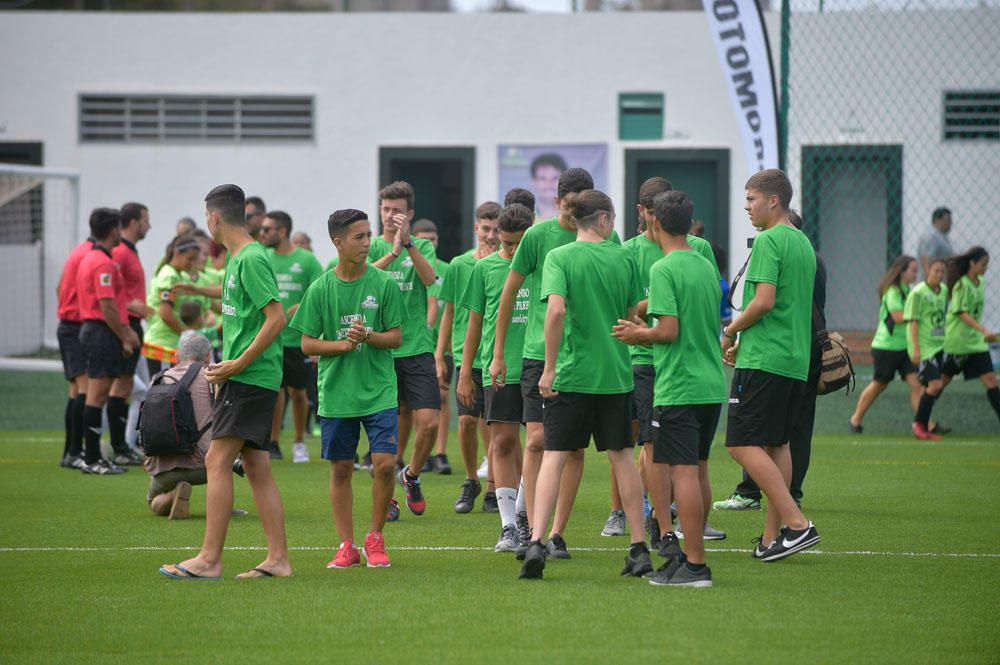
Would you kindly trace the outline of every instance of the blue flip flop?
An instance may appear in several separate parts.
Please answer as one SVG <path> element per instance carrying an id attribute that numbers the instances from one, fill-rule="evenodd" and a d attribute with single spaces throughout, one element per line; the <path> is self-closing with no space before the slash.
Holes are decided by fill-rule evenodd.
<path id="1" fill-rule="evenodd" d="M 180 580 L 216 581 L 222 581 L 222 576 L 214 577 L 198 575 L 178 564 L 172 564 L 174 568 L 184 574 L 179 575 L 168 570 L 163 565 L 159 569 L 159 573 L 170 578 Z"/>

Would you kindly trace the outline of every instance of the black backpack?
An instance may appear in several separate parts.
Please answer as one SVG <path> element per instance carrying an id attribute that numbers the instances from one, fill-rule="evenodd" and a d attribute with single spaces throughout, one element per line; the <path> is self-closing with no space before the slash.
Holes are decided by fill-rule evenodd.
<path id="1" fill-rule="evenodd" d="M 180 380 L 168 383 L 164 382 L 166 370 L 157 373 L 152 379 L 146 397 L 141 404 L 137 428 L 139 432 L 139 445 L 147 456 L 190 454 L 195 450 L 198 441 L 212 423 L 198 429 L 190 389 L 191 384 L 205 365 L 193 362 Z"/>

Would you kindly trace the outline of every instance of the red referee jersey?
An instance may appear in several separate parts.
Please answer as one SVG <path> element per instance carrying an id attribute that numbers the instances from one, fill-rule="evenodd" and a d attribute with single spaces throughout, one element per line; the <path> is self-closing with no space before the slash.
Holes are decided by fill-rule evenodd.
<path id="1" fill-rule="evenodd" d="M 81 322 L 77 283 L 77 275 L 79 266 L 83 259 L 90 251 L 93 246 L 92 240 L 88 239 L 74 248 L 70 253 L 65 263 L 58 290 L 58 303 L 57 318 L 62 321 Z"/>
<path id="2" fill-rule="evenodd" d="M 104 321 L 104 316 L 98 301 L 107 298 L 113 299 L 116 303 L 120 319 L 123 324 L 128 324 L 127 297 L 122 276 L 109 251 L 98 245 L 94 245 L 92 250 L 88 252 L 81 262 L 77 272 L 77 286 L 79 297 L 80 317 L 83 321 L 92 320 Z"/>
<path id="3" fill-rule="evenodd" d="M 113 249 L 111 254 L 113 261 L 117 264 L 124 282 L 127 303 L 137 300 L 145 303 L 146 295 L 146 287 L 144 270 L 138 256 L 135 245 L 123 238 L 120 243 Z"/>

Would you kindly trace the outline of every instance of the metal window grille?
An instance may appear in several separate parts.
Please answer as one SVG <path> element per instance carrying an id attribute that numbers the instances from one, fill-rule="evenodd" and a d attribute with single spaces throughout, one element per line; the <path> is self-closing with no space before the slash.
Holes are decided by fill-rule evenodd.
<path id="1" fill-rule="evenodd" d="M 1000 140 L 1000 90 L 994 91 L 945 91 L 943 97 L 943 119 L 944 141 L 960 140 Z"/>

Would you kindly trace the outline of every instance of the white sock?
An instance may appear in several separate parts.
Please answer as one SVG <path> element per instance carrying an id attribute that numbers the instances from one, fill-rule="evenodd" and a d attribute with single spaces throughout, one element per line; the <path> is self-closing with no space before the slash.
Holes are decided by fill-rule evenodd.
<path id="1" fill-rule="evenodd" d="M 522 512 L 526 512 L 526 496 L 524 484 L 522 479 L 519 484 L 516 501 L 516 512 L 520 513 Z"/>
<path id="2" fill-rule="evenodd" d="M 496 492 L 502 524 L 502 526 L 514 526 L 516 518 L 516 504 L 517 490 L 510 488 L 497 488 Z"/>

